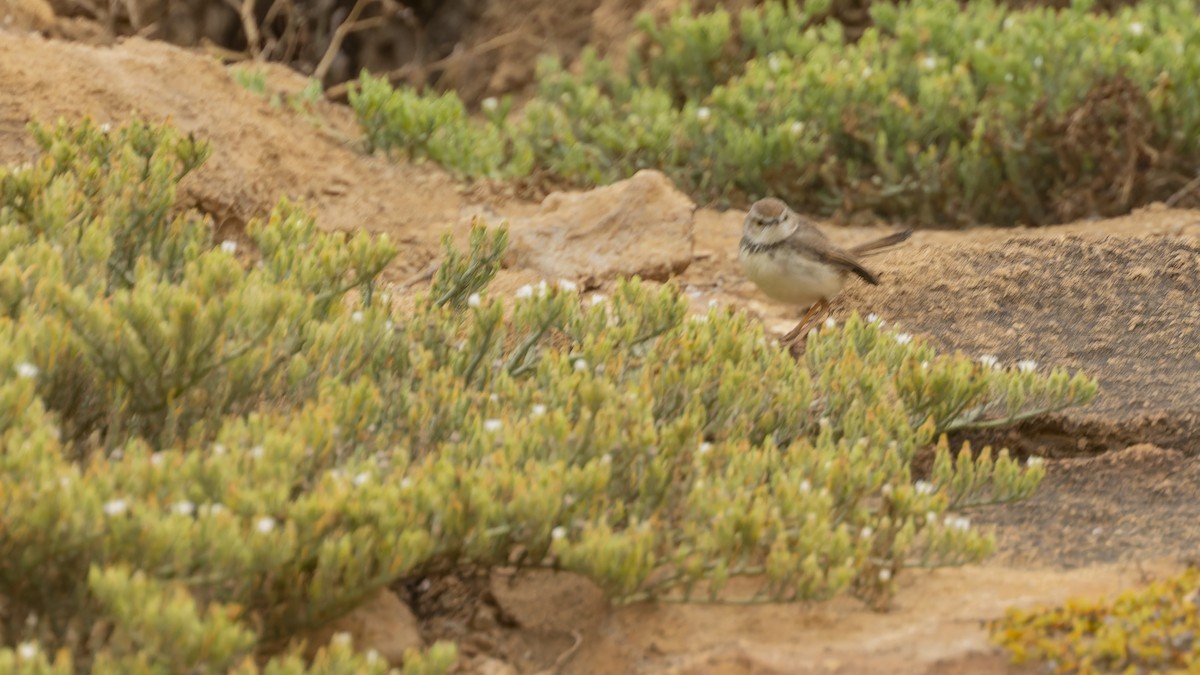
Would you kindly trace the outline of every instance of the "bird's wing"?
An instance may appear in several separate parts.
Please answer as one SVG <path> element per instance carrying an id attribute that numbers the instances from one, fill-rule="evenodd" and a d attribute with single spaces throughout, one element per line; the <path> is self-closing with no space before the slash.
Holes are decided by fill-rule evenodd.
<path id="1" fill-rule="evenodd" d="M 874 273 L 862 266 L 855 255 L 850 252 L 834 248 L 830 248 L 823 251 L 820 256 L 823 261 L 845 269 L 859 276 L 866 282 L 872 285 L 879 285 L 879 277 Z"/>
<path id="2" fill-rule="evenodd" d="M 876 285 L 880 282 L 878 276 L 862 266 L 854 253 L 830 245 L 824 234 L 815 228 L 811 227 L 798 230 L 792 236 L 788 238 L 787 243 L 796 254 L 816 260 L 856 274 L 869 284 Z"/>

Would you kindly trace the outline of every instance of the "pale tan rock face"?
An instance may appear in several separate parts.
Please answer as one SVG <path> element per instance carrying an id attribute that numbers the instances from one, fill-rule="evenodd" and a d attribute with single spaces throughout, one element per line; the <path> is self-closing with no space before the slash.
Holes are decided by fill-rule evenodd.
<path id="1" fill-rule="evenodd" d="M 696 206 L 660 172 L 644 169 L 627 180 L 585 192 L 555 193 L 547 196 L 536 215 L 510 220 L 510 246 L 505 265 L 533 268 L 549 279 L 569 279 L 589 287 L 615 277 L 637 275 L 647 279 L 664 280 L 685 270 L 693 258 L 693 213 Z"/>
<path id="2" fill-rule="evenodd" d="M 56 19 L 55 14 L 46 0 L 0 0 L 0 30 L 47 32 L 53 29 Z"/>

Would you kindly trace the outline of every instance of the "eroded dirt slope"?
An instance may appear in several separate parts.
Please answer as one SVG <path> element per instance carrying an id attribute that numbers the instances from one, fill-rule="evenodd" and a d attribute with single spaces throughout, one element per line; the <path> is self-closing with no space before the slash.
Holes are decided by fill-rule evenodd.
<path id="1" fill-rule="evenodd" d="M 213 59 L 162 43 L 133 38 L 113 47 L 96 47 L 0 31 L 0 163 L 20 163 L 31 159 L 35 148 L 26 126 L 32 120 L 51 122 L 61 117 L 74 120 L 90 115 L 99 123 L 120 124 L 135 115 L 154 123 L 169 119 L 179 128 L 212 142 L 212 158 L 183 184 L 184 202 L 214 216 L 220 236 L 237 236 L 250 218 L 266 214 L 281 196 L 302 200 L 313 208 L 322 226 L 329 230 L 386 232 L 406 245 L 396 274 L 420 268 L 438 253 L 438 239 L 446 225 L 460 218 L 459 188 L 437 167 L 394 163 L 381 156 L 367 157 L 358 150 L 358 130 L 348 109 L 330 104 L 318 104 L 318 118 L 271 106 L 267 98 L 247 91 L 235 83 L 228 71 Z M 299 90 L 304 81 L 277 68 L 271 85 Z"/>

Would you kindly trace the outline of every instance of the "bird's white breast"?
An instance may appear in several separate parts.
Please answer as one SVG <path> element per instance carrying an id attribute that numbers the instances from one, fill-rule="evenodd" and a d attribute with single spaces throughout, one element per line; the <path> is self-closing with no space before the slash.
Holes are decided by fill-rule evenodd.
<path id="1" fill-rule="evenodd" d="M 841 290 L 845 280 L 844 274 L 836 268 L 797 254 L 785 247 L 751 254 L 743 249 L 738 256 L 744 273 L 769 297 L 777 301 L 802 306 L 809 306 L 823 299 L 829 300 Z"/>

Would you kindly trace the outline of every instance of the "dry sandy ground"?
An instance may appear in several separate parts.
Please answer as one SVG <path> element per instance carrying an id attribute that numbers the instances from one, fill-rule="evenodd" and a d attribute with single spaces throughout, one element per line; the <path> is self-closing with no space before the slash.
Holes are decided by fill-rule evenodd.
<path id="1" fill-rule="evenodd" d="M 871 260 L 885 280 L 881 287 L 850 286 L 834 312 L 872 311 L 946 349 L 1083 368 L 1101 379 L 1103 395 L 1090 409 L 1034 423 L 991 439 L 1022 451 L 1051 455 L 1049 477 L 1032 501 L 973 514 L 975 521 L 996 524 L 1002 550 L 991 563 L 961 569 L 906 574 L 893 610 L 876 614 L 848 599 L 809 606 L 730 607 L 644 606 L 612 611 L 579 579 L 541 575 L 493 582 L 490 593 L 445 594 L 439 616 L 427 617 L 427 630 L 461 638 L 467 653 L 492 654 L 525 672 L 614 673 L 1017 673 L 987 642 L 982 622 L 1000 615 L 1006 606 L 1059 602 L 1071 595 L 1115 592 L 1176 569 L 1196 551 L 1200 516 L 1200 384 L 1200 212 L 1150 209 L 1128 217 L 1038 230 L 919 231 L 906 248 Z M 236 236 L 249 218 L 263 214 L 281 194 L 306 200 L 326 229 L 384 231 L 405 245 L 391 278 L 404 279 L 435 259 L 439 235 L 450 225 L 460 229 L 473 213 L 528 214 L 534 205 L 455 183 L 434 167 L 394 163 L 360 154 L 354 122 L 346 110 L 325 104 L 308 116 L 275 107 L 233 83 L 225 69 L 209 59 L 164 45 L 135 40 L 107 49 L 0 32 L 0 163 L 20 163 L 33 157 L 27 122 L 87 116 L 118 124 L 136 114 L 152 120 L 166 119 L 213 142 L 214 158 L 185 184 L 184 201 L 213 215 L 223 237 Z M 696 216 L 696 259 L 680 280 L 701 308 L 711 301 L 748 309 L 780 333 L 796 320 L 796 310 L 769 305 L 740 277 L 733 256 L 742 214 L 701 211 Z M 838 241 L 863 240 L 887 228 L 833 229 Z M 535 276 L 527 270 L 506 270 L 499 283 L 510 286 Z M 276 72 L 272 87 L 299 89 L 298 79 Z"/>

